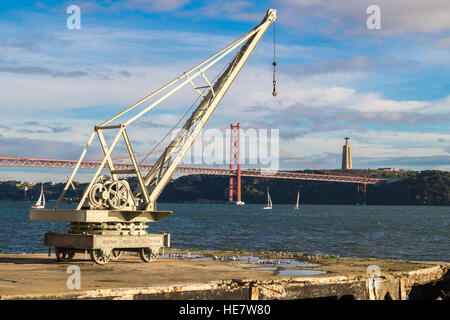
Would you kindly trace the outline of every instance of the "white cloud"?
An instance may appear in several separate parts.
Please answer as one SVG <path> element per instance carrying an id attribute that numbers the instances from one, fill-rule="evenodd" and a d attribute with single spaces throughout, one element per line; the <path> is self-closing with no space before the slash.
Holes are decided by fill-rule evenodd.
<path id="1" fill-rule="evenodd" d="M 350 136 L 350 143 L 352 147 L 352 156 L 354 160 L 354 168 L 366 168 L 369 163 L 371 168 L 388 166 L 401 167 L 408 167 L 414 169 L 434 168 L 439 169 L 449 170 L 450 166 L 446 163 L 448 155 L 436 141 L 439 139 L 450 139 L 450 134 L 423 133 L 409 132 L 400 133 L 395 131 L 382 131 L 370 130 L 363 133 L 351 132 L 351 134 L 346 130 L 335 131 L 332 136 L 328 133 L 320 133 L 309 134 L 283 144 L 282 148 L 289 151 L 304 160 L 302 168 L 315 168 L 307 162 L 312 162 L 323 168 L 340 168 L 341 154 L 345 136 Z"/>
<path id="2" fill-rule="evenodd" d="M 423 112 L 434 113 L 445 113 L 450 114 L 450 94 L 446 97 L 438 100 L 433 103 L 428 105 L 422 109 Z"/>
<path id="3" fill-rule="evenodd" d="M 427 1 L 417 0 L 378 0 L 375 2 L 371 0 L 361 0 L 357 1 L 349 0 L 334 0 L 330 1 L 320 0 L 283 0 L 279 2 L 280 23 L 296 27 L 300 27 L 305 25 L 307 21 L 311 22 L 314 19 L 322 19 L 327 22 L 322 27 L 324 32 L 341 36 L 345 33 L 350 34 L 365 33 L 375 35 L 390 35 L 419 32 L 428 33 L 436 33 L 450 29 L 450 2 L 443 0 L 431 0 Z M 367 7 L 374 4 L 378 5 L 381 10 L 381 22 L 382 30 L 369 31 L 366 27 L 366 20 L 369 16 L 366 12 Z"/>
<path id="4" fill-rule="evenodd" d="M 446 37 L 448 38 L 444 38 L 435 42 L 435 47 L 440 48 L 446 48 L 450 47 L 450 37 Z"/>
<path id="5" fill-rule="evenodd" d="M 161 12 L 172 11 L 178 9 L 182 7 L 190 1 L 186 0 L 124 0 L 126 1 L 121 1 L 115 4 L 118 7 L 122 9 L 137 10 L 145 12 Z"/>
<path id="6" fill-rule="evenodd" d="M 188 14 L 195 15 L 201 15 L 216 18 L 225 18 L 236 21 L 252 21 L 256 22 L 262 19 L 264 13 L 259 12 L 255 12 L 255 3 L 248 1 L 240 1 L 242 0 L 234 1 L 214 0 L 208 2 L 205 6 L 200 8 L 201 9 Z"/>
<path id="7" fill-rule="evenodd" d="M 81 9 L 83 13 L 84 12 L 90 13 L 102 11 L 103 12 L 132 11 L 138 11 L 146 13 L 168 12 L 175 11 L 182 8 L 185 5 L 191 1 L 187 0 L 119 0 L 115 1 L 103 0 L 99 0 L 97 1 L 80 1 L 76 3 Z M 52 10 L 52 9 L 44 7 L 44 8 Z"/>
<path id="8" fill-rule="evenodd" d="M 51 72 L 39 75 L 0 73 L 1 88 L 0 95 L 0 133 L 7 139 L 28 138 L 37 146 L 37 141 L 51 140 L 83 146 L 97 120 L 79 120 L 76 114 L 65 118 L 57 114 L 63 111 L 74 111 L 90 107 L 93 119 L 103 120 L 172 79 L 233 40 L 234 37 L 196 33 L 165 31 L 145 32 L 95 29 L 89 34 L 80 33 L 76 36 L 58 35 L 52 45 L 46 46 L 45 39 L 34 44 L 36 48 L 47 48 L 37 52 L 17 45 L 3 48 L 2 60 L 12 60 L 17 66 L 32 67 L 38 65 L 44 70 L 59 72 L 73 72 L 80 69 L 90 75 L 79 78 L 53 78 Z M 311 157 L 318 154 L 339 154 L 343 136 L 351 134 L 355 146 L 367 156 L 379 157 L 391 154 L 399 157 L 432 155 L 443 155 L 443 149 L 434 140 L 448 139 L 447 132 L 437 135 L 420 133 L 421 128 L 408 127 L 408 133 L 397 134 L 395 130 L 377 133 L 364 127 L 367 123 L 379 124 L 383 121 L 395 125 L 413 124 L 422 115 L 430 122 L 425 116 L 450 113 L 450 96 L 436 101 L 402 100 L 385 99 L 380 92 L 363 93 L 355 90 L 354 83 L 367 80 L 367 75 L 359 71 L 372 68 L 372 61 L 364 56 L 347 59 L 327 60 L 326 55 L 335 54 L 337 49 L 304 47 L 296 45 L 279 45 L 280 57 L 314 59 L 319 54 L 325 57 L 324 62 L 312 66 L 312 71 L 298 77 L 288 74 L 278 73 L 278 97 L 272 98 L 271 42 L 261 42 L 208 125 L 219 128 L 237 121 L 251 125 L 279 127 L 293 133 L 294 139 L 283 142 L 303 156 Z M 129 128 L 136 141 L 136 152 L 144 152 L 168 130 L 168 126 L 175 121 L 197 95 L 188 84 L 185 90 L 149 114 L 147 126 Z M 39 127 L 28 128 L 29 132 L 20 131 L 19 116 L 22 122 L 39 119 Z M 250 10 L 251 6 L 243 3 L 225 8 L 229 13 Z M 81 55 L 64 61 L 64 43 Z M 349 8 L 340 9 L 339 4 L 333 3 L 329 7 L 340 12 Z M 317 120 L 311 125 L 288 121 Z M 162 45 L 150 47 L 144 43 L 165 41 Z M 319 121 L 321 117 L 326 118 L 328 111 L 336 118 Z M 67 150 L 50 154 L 55 157 L 62 157 Z M 344 128 L 334 122 L 345 121 L 351 122 Z M 129 51 L 127 40 L 133 42 L 135 50 Z M 303 5 L 323 4 L 321 1 L 309 1 Z M 132 55 L 140 49 L 148 55 Z M 40 71 L 33 69 L 13 69 L 17 70 Z M 108 51 L 119 53 L 108 56 Z M 252 107 L 254 112 L 243 112 Z M 403 144 L 409 148 L 400 148 Z M 419 142 L 423 145 L 414 147 Z"/>
<path id="9" fill-rule="evenodd" d="M 341 80 L 344 86 L 340 85 L 338 79 L 341 75 L 332 75 L 320 74 L 300 79 L 295 77 L 283 76 L 279 81 L 279 95 L 274 99 L 271 94 L 272 88 L 270 68 L 262 68 L 250 63 L 243 70 L 209 123 L 209 127 L 222 128 L 230 122 L 248 123 L 249 125 L 274 126 L 288 131 L 303 130 L 298 139 L 282 142 L 299 150 L 302 157 L 322 153 L 340 152 L 340 148 L 342 137 L 351 133 L 352 138 L 366 142 L 359 147 L 365 149 L 364 154 L 376 157 L 391 153 L 400 156 L 433 154 L 438 155 L 442 154 L 442 148 L 437 146 L 432 140 L 449 139 L 446 132 L 440 135 L 411 132 L 407 134 L 367 132 L 333 127 L 333 123 L 324 112 L 334 112 L 336 122 L 343 119 L 355 123 L 365 120 L 359 124 L 363 127 L 365 123 L 380 123 L 384 120 L 397 124 L 407 123 L 407 115 L 413 112 L 423 116 L 448 112 L 450 97 L 436 101 L 402 101 L 383 99 L 379 93 L 361 93 L 352 88 L 346 79 Z M 61 141 L 83 145 L 92 129 L 99 121 L 89 120 L 68 120 L 61 117 L 51 120 L 47 116 L 39 119 L 40 126 L 32 128 L 34 132 L 25 133 L 19 131 L 20 123 L 13 121 L 8 115 L 12 110 L 23 109 L 25 113 L 32 112 L 89 107 L 95 105 L 128 105 L 149 92 L 149 88 L 156 88 L 169 79 L 167 67 L 147 67 L 139 69 L 144 75 L 140 77 L 133 77 L 110 80 L 88 79 L 77 81 L 71 79 L 37 78 L 21 76 L 10 76 L 4 80 L 6 90 L 2 94 L 2 101 L 8 102 L 1 112 L 4 116 L 0 125 L 11 129 L 0 132 L 7 137 L 13 138 L 26 137 L 34 139 L 51 139 L 56 136 Z M 143 119 L 167 127 L 153 126 L 130 127 L 130 133 L 137 142 L 136 152 L 146 152 L 162 136 L 181 114 L 176 109 L 190 104 L 195 93 L 189 85 L 185 92 L 153 112 Z M 317 130 L 307 126 L 298 128 L 282 121 L 316 119 L 318 125 L 321 117 L 327 120 L 328 129 L 322 125 Z M 418 148 L 391 150 L 397 146 L 406 145 L 420 141 L 424 139 L 423 144 L 429 143 L 430 148 Z M 16 95 L 20 86 L 33 87 L 39 82 L 39 90 L 32 90 L 29 95 Z M 295 104 L 307 106 L 299 115 L 291 107 Z M 61 129 L 69 126 L 71 130 L 54 133 L 51 128 Z M 115 113 L 106 114 L 102 108 L 102 114 L 97 117 L 102 120 Z M 22 118 L 23 122 L 36 120 L 36 118 Z M 248 108 L 255 107 L 253 112 L 243 112 Z M 130 68 L 132 74 L 139 70 Z M 174 75 L 176 67 L 172 67 Z M 344 118 L 352 114 L 352 118 Z"/>
<path id="10" fill-rule="evenodd" d="M 352 74 L 337 73 L 332 75 L 322 74 L 299 78 L 288 76 L 280 76 L 278 80 L 278 95 L 275 99 L 271 96 L 272 88 L 270 68 L 264 69 L 254 66 L 246 66 L 241 74 L 225 99 L 233 108 L 219 111 L 229 114 L 236 113 L 245 108 L 255 106 L 264 107 L 276 113 L 282 112 L 294 103 L 316 108 L 319 114 L 323 108 L 354 110 L 362 112 L 385 112 L 389 113 L 402 112 L 415 112 L 426 114 L 449 112 L 450 96 L 443 99 L 433 101 L 413 100 L 396 100 L 383 98 L 381 93 L 366 93 L 358 92 L 352 87 L 352 83 L 362 78 L 360 74 L 350 75 Z"/>

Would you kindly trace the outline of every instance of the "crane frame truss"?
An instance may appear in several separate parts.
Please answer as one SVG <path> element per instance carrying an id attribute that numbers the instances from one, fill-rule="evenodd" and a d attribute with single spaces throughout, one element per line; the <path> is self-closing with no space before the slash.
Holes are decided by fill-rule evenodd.
<path id="1" fill-rule="evenodd" d="M 159 234 L 147 234 L 146 223 L 159 221 L 173 212 L 167 211 L 156 211 L 156 200 L 166 185 L 197 136 L 207 122 L 229 88 L 266 30 L 276 18 L 276 11 L 271 9 L 267 13 L 261 23 L 243 36 L 201 63 L 106 121 L 95 127 L 62 192 L 52 210 L 29 210 L 29 221 L 65 221 L 70 222 L 69 234 L 45 233 L 45 244 L 50 248 L 55 246 L 55 253 L 58 261 L 70 261 L 77 252 L 89 252 L 93 261 L 99 264 L 104 264 L 111 260 L 118 259 L 123 251 L 139 253 L 144 262 L 153 262 L 162 248 L 170 247 L 170 235 L 165 233 Z M 182 129 L 172 141 L 144 178 L 142 174 L 126 130 L 128 126 L 187 84 L 191 84 L 196 92 L 203 98 L 199 105 L 185 123 Z M 78 170 L 82 166 L 83 160 L 96 135 L 99 140 L 104 156 L 75 210 L 62 210 L 58 209 Z M 241 46 L 232 61 L 213 85 L 203 73 L 239 46 Z M 116 169 L 111 154 L 122 136 L 132 163 L 132 169 Z M 130 118 L 118 124 L 110 124 L 115 120 L 123 116 L 160 92 L 161 97 Z M 136 174 L 139 182 L 138 188 L 133 194 L 126 179 L 117 178 L 123 174 Z M 104 130 L 118 130 L 113 140 L 109 146 L 104 136 Z M 208 85 L 204 87 L 197 87 L 194 81 L 200 74 Z M 108 166 L 111 176 L 100 174 Z M 209 92 L 205 96 L 201 90 L 208 88 Z"/>
<path id="2" fill-rule="evenodd" d="M 140 211 L 147 212 L 156 210 L 156 200 L 170 179 L 179 164 L 201 130 L 209 119 L 226 92 L 231 85 L 266 30 L 276 18 L 276 10 L 270 9 L 260 24 L 224 48 L 191 69 L 187 71 L 122 111 L 95 127 L 64 188 L 53 209 L 57 211 L 61 202 L 74 179 L 95 136 L 98 137 L 104 156 L 92 179 L 84 192 L 76 210 L 86 209 L 86 205 L 92 189 L 98 187 L 98 182 L 102 177 L 101 172 L 107 167 L 110 172 L 112 181 L 110 185 L 120 186 L 121 181 L 117 177 L 121 174 L 136 174 L 139 184 L 135 193 L 129 195 L 131 205 L 123 210 Z M 144 178 L 135 155 L 126 129 L 131 124 L 186 85 L 188 82 L 203 99 L 176 137 L 172 141 L 152 168 Z M 121 136 L 124 140 L 133 168 L 129 170 L 116 170 L 111 155 Z M 213 85 L 205 76 L 206 71 L 240 46 L 242 46 L 226 70 Z M 115 120 L 125 115 L 158 94 L 163 95 L 155 101 L 133 116 L 119 124 L 110 124 Z M 118 130 L 112 142 L 108 145 L 103 134 L 103 130 Z M 201 75 L 208 85 L 201 87 L 195 85 L 194 80 Z M 210 89 L 206 96 L 200 89 Z M 118 186 L 116 190 L 119 195 L 121 191 Z M 98 195 L 102 195 L 100 187 Z"/>

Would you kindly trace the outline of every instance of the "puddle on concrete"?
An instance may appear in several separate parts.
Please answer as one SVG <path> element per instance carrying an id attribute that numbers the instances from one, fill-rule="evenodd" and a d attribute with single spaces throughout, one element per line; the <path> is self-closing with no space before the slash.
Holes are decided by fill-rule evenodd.
<path id="1" fill-rule="evenodd" d="M 163 255 L 159 255 L 158 258 L 180 259 L 198 259 L 205 258 L 206 256 L 198 254 L 194 254 L 188 253 L 184 254 L 184 253 L 166 253 Z"/>
<path id="2" fill-rule="evenodd" d="M 211 257 L 206 257 L 195 259 L 196 260 L 210 261 L 212 260 L 228 262 L 233 262 L 253 264 L 260 265 L 272 266 L 283 267 L 315 267 L 319 265 L 306 262 L 299 261 L 294 259 L 289 259 L 285 258 L 281 259 L 275 258 L 274 259 L 262 257 L 245 255 L 241 256 L 231 256 L 221 257 L 217 256 Z"/>
<path id="3" fill-rule="evenodd" d="M 272 270 L 274 271 L 278 269 L 278 267 L 249 267 L 251 268 L 247 268 L 245 269 L 252 270 Z"/>
<path id="4" fill-rule="evenodd" d="M 252 270 L 266 270 L 277 271 L 275 275 L 286 276 L 311 276 L 323 274 L 328 273 L 325 271 L 319 270 L 299 269 L 283 269 L 279 267 L 251 267 L 245 269 Z"/>
<path id="5" fill-rule="evenodd" d="M 326 271 L 316 270 L 310 270 L 292 269 L 283 269 L 285 270 L 280 270 L 278 271 L 278 275 L 285 276 L 311 276 L 323 274 L 327 273 Z"/>
<path id="6" fill-rule="evenodd" d="M 226 256 L 207 256 L 199 254 L 183 253 L 167 253 L 163 256 L 159 256 L 160 258 L 183 259 L 188 259 L 198 261 L 216 261 L 233 262 L 253 264 L 260 266 L 274 266 L 274 268 L 279 267 L 315 267 L 320 265 L 307 262 L 299 261 L 295 259 L 281 258 L 267 258 L 263 257 L 246 255 Z"/>
<path id="7" fill-rule="evenodd" d="M 326 271 L 302 269 L 283 269 L 281 268 L 310 267 L 316 267 L 320 265 L 286 258 L 270 258 L 246 255 L 226 256 L 206 256 L 201 254 L 181 253 L 166 253 L 163 255 L 158 255 L 159 258 L 192 260 L 195 261 L 219 261 L 243 263 L 257 265 L 254 267 L 245 268 L 251 270 L 266 270 L 276 271 L 276 275 L 285 276 L 313 276 L 327 273 Z"/>

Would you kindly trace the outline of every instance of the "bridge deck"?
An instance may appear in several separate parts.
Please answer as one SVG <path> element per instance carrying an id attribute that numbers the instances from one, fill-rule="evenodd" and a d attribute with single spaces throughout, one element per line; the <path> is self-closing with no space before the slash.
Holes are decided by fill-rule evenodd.
<path id="1" fill-rule="evenodd" d="M 240 171 L 242 176 L 253 177 L 281 179 L 321 181 L 347 183 L 370 184 L 377 184 L 385 182 L 387 179 L 371 178 L 359 176 L 344 175 L 318 174 L 289 171 L 280 171 L 253 169 L 244 169 Z M 34 158 L 0 157 L 0 166 L 15 166 L 38 167 L 63 168 L 73 169 L 78 161 L 75 160 L 43 159 Z M 207 167 L 186 166 L 178 166 L 175 173 L 194 174 L 216 175 L 227 176 L 235 176 L 238 171 L 234 169 Z M 99 167 L 100 161 L 83 161 L 79 169 L 90 169 L 94 170 Z M 129 170 L 134 168 L 131 163 L 115 163 L 114 165 L 116 170 Z M 141 164 L 140 167 L 143 172 L 147 172 L 152 168 L 152 164 Z"/>

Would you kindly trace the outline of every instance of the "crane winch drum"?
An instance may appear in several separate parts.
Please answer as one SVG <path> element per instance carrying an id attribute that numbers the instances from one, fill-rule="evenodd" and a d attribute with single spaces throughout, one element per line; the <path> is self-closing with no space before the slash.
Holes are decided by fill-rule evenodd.
<path id="1" fill-rule="evenodd" d="M 119 257 L 123 251 L 138 252 L 143 260 L 147 262 L 154 261 L 161 249 L 170 246 L 170 235 L 166 233 L 160 234 L 150 234 L 146 233 L 147 223 L 159 221 L 172 213 L 171 211 L 157 211 L 156 201 L 198 135 L 208 121 L 267 29 L 276 19 L 276 10 L 269 9 L 262 21 L 257 26 L 210 57 L 109 119 L 95 127 L 75 167 L 53 209 L 38 209 L 29 211 L 29 221 L 61 221 L 70 222 L 69 234 L 45 233 L 45 246 L 55 247 L 55 253 L 58 261 L 71 260 L 76 252 L 89 252 L 95 262 L 102 264 Z M 200 102 L 196 108 L 150 170 L 145 175 L 142 173 L 126 129 L 137 120 L 181 88 L 189 83 L 199 95 Z M 95 136 L 98 137 L 104 157 L 89 184 L 84 191 L 80 201 L 75 209 L 60 209 L 61 202 L 74 179 Z M 133 169 L 120 170 L 120 163 L 114 163 L 111 155 L 120 138 L 124 140 Z M 236 52 L 234 56 L 223 72 L 212 83 L 206 76 L 206 71 L 232 52 Z M 138 182 L 137 188 L 133 191 L 123 175 L 134 175 Z M 106 131 L 115 133 L 113 141 L 108 145 L 104 135 Z M 197 86 L 194 81 L 201 76 L 207 86 Z M 156 99 L 139 111 L 136 108 L 152 98 Z M 127 115 L 131 116 L 117 124 L 112 123 L 118 119 L 124 119 Z M 138 111 L 132 116 L 131 110 Z M 101 173 L 107 169 L 109 174 Z"/>

